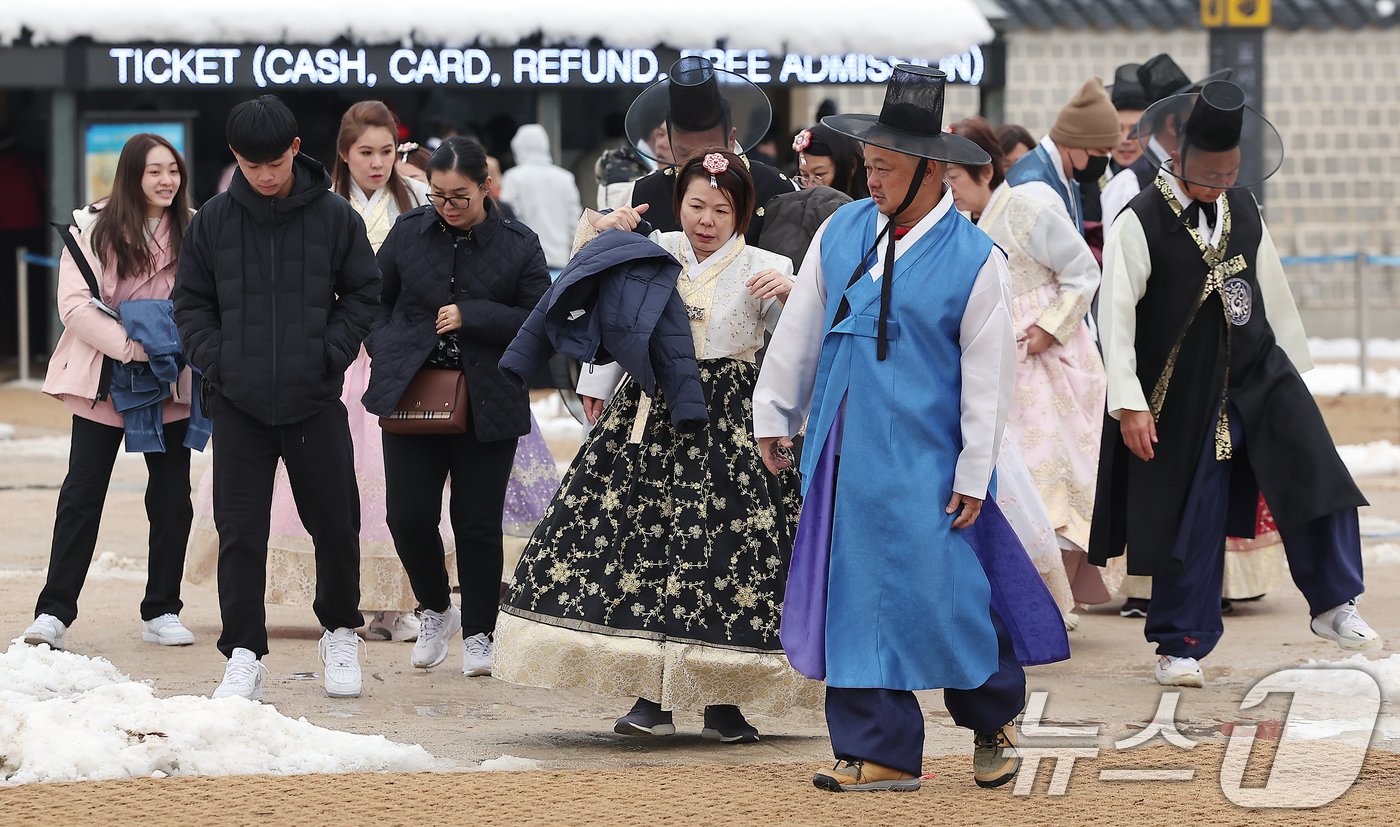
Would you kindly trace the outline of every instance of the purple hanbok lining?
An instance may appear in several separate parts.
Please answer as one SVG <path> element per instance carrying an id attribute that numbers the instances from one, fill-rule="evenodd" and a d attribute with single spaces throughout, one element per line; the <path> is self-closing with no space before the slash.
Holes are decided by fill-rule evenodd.
<path id="1" fill-rule="evenodd" d="M 827 436 L 807 490 L 790 563 L 780 634 L 783 647 L 792 666 L 806 677 L 818 680 L 826 679 L 825 633 L 827 618 L 827 596 L 839 443 L 844 417 L 844 406 Z M 1018 660 L 1026 667 L 1067 660 L 1071 654 L 1061 615 L 1041 577 L 992 496 L 984 501 L 980 517 L 963 535 L 976 554 L 991 585 L 991 604 L 1010 632 Z"/>

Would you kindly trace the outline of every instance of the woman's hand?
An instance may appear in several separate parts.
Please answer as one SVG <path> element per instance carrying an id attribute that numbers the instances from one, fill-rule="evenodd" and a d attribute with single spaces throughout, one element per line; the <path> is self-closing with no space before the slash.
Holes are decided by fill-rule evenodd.
<path id="1" fill-rule="evenodd" d="M 788 469 L 792 464 L 791 454 L 794 444 L 791 439 L 784 437 L 763 437 L 758 439 L 759 449 L 765 466 L 770 473 L 776 476 L 782 471 Z"/>
<path id="2" fill-rule="evenodd" d="M 1056 342 L 1052 334 L 1037 325 L 1031 325 L 1023 339 L 1027 344 L 1027 351 L 1029 355 L 1039 355 Z"/>
<path id="3" fill-rule="evenodd" d="M 462 323 L 460 311 L 455 305 L 449 304 L 441 307 L 436 318 L 436 332 L 441 335 L 455 331 L 461 328 Z"/>
<path id="4" fill-rule="evenodd" d="M 611 229 L 618 229 L 628 232 L 635 230 L 642 222 L 641 216 L 649 210 L 649 204 L 643 204 L 636 207 L 627 206 L 619 208 L 599 218 L 593 225 L 595 229 L 601 232 Z"/>
<path id="5" fill-rule="evenodd" d="M 590 427 L 596 424 L 604 410 L 605 406 L 605 401 L 601 399 L 588 396 L 580 395 L 580 398 L 586 418 Z"/>
<path id="6" fill-rule="evenodd" d="M 791 292 L 794 282 L 775 269 L 770 268 L 755 274 L 746 284 L 750 294 L 754 299 L 765 300 L 771 298 L 777 298 L 780 303 L 784 303 Z"/>
<path id="7" fill-rule="evenodd" d="M 1152 446 L 1158 442 L 1158 438 L 1155 426 L 1155 420 L 1150 412 L 1123 410 L 1120 414 L 1120 429 L 1124 443 L 1129 450 L 1143 461 L 1151 461 L 1155 456 L 1155 451 Z"/>

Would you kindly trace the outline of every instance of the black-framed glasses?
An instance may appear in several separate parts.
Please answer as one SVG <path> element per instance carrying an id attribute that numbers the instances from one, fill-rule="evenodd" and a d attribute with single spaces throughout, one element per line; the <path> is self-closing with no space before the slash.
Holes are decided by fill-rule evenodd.
<path id="1" fill-rule="evenodd" d="M 428 194 L 429 201 L 437 208 L 442 208 L 449 205 L 454 209 L 461 210 L 465 210 L 469 208 L 474 196 L 454 196 L 450 197 L 433 193 Z"/>

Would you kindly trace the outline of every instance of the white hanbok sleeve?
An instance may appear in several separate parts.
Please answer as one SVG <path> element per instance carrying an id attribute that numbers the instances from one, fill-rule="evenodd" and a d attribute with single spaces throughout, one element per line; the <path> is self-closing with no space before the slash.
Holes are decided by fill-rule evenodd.
<path id="1" fill-rule="evenodd" d="M 974 283 L 960 327 L 961 373 L 960 421 L 963 444 L 955 469 L 953 489 L 958 494 L 984 500 L 996 462 L 1007 417 L 1013 401 L 1017 363 L 1014 326 L 1010 311 L 1010 276 L 1005 254 L 995 247 L 981 268 Z"/>
<path id="2" fill-rule="evenodd" d="M 1268 324 L 1273 332 L 1277 343 L 1300 373 L 1310 371 L 1314 366 L 1302 321 L 1288 285 L 1281 261 L 1268 228 L 1264 226 L 1255 261 L 1258 281 Z"/>
<path id="3" fill-rule="evenodd" d="M 1145 234 L 1136 213 L 1129 211 L 1122 214 L 1108 232 L 1104 249 L 1104 272 L 1099 304 L 1098 327 L 1107 377 L 1107 407 L 1110 417 L 1119 418 L 1122 410 L 1149 411 L 1147 399 L 1137 375 L 1136 348 L 1136 307 L 1146 290 L 1151 271 L 1151 261 Z"/>
<path id="4" fill-rule="evenodd" d="M 582 364 L 580 377 L 575 390 L 580 395 L 609 401 L 627 375 L 618 363 L 614 362 L 604 365 Z"/>
<path id="5" fill-rule="evenodd" d="M 1037 324 L 1062 344 L 1067 343 L 1084 321 L 1094 295 L 1099 289 L 1101 278 L 1099 265 L 1086 241 L 1061 210 L 1043 209 L 1037 213 L 1035 223 L 1029 235 L 1026 251 L 1032 258 L 1055 273 L 1059 293 L 1056 302 L 1046 309 L 1037 320 Z"/>
<path id="6" fill-rule="evenodd" d="M 1141 190 L 1136 173 L 1130 169 L 1123 169 L 1111 179 L 1100 194 L 1100 204 L 1105 228 L 1111 227 L 1126 206 Z"/>
<path id="7" fill-rule="evenodd" d="M 765 330 L 770 337 L 775 331 L 784 309 L 784 304 L 775 297 L 761 301 L 760 310 Z M 783 256 L 780 263 L 774 269 L 790 280 L 794 279 L 794 273 L 791 260 Z M 788 299 L 791 300 L 791 292 Z"/>
<path id="8" fill-rule="evenodd" d="M 756 437 L 793 437 L 801 431 L 809 411 L 825 331 L 826 301 L 825 283 L 821 267 L 821 242 L 828 222 L 823 222 L 811 242 L 766 352 L 754 395 L 754 428 Z"/>

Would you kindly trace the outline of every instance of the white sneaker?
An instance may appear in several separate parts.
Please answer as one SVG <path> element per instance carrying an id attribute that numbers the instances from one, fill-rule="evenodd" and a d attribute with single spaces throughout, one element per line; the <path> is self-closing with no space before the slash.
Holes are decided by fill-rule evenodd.
<path id="1" fill-rule="evenodd" d="M 142 628 L 142 641 L 156 643 L 166 646 L 184 646 L 193 644 L 195 640 L 193 633 L 182 625 L 177 614 L 168 613 L 147 621 L 143 621 Z"/>
<path id="2" fill-rule="evenodd" d="M 1204 684 L 1203 672 L 1197 660 L 1190 657 L 1180 657 L 1161 655 L 1158 660 L 1155 670 L 1156 681 L 1162 686 L 1176 686 L 1202 688 Z"/>
<path id="3" fill-rule="evenodd" d="M 1312 619 L 1310 626 L 1313 634 L 1336 642 L 1340 648 L 1350 651 L 1358 651 L 1379 649 L 1382 645 L 1382 639 L 1358 613 L 1355 598 L 1329 610 Z"/>
<path id="4" fill-rule="evenodd" d="M 414 667 L 427 669 L 438 666 L 446 659 L 450 642 L 461 629 L 461 612 L 455 605 L 450 605 L 446 611 L 440 612 L 424 609 L 420 621 L 420 632 L 412 651 L 411 662 Z"/>
<path id="5" fill-rule="evenodd" d="M 239 647 L 234 649 L 227 663 L 224 678 L 211 697 L 216 699 L 226 697 L 240 697 L 259 702 L 262 698 L 263 673 L 267 670 L 251 650 Z"/>
<path id="6" fill-rule="evenodd" d="M 396 642 L 413 642 L 418 639 L 421 625 L 417 614 L 411 611 L 399 613 L 392 626 L 392 632 L 391 639 Z"/>
<path id="7" fill-rule="evenodd" d="M 465 639 L 463 647 L 463 672 L 467 677 L 486 676 L 492 675 L 493 657 L 493 643 L 490 637 L 482 632 Z"/>
<path id="8" fill-rule="evenodd" d="M 64 648 L 64 636 L 68 627 L 51 614 L 40 614 L 23 633 L 24 642 L 31 645 L 47 644 L 51 649 L 60 650 Z"/>
<path id="9" fill-rule="evenodd" d="M 360 696 L 362 689 L 362 675 L 359 659 L 362 640 L 354 630 L 342 627 L 332 631 L 325 631 L 319 643 L 319 654 L 324 667 L 324 685 L 327 696 L 335 698 L 355 698 Z"/>
<path id="10" fill-rule="evenodd" d="M 410 611 L 401 612 L 389 611 L 376 613 L 367 626 L 364 636 L 365 640 L 379 640 L 401 642 L 417 641 L 420 625 L 418 618 L 414 612 Z"/>

